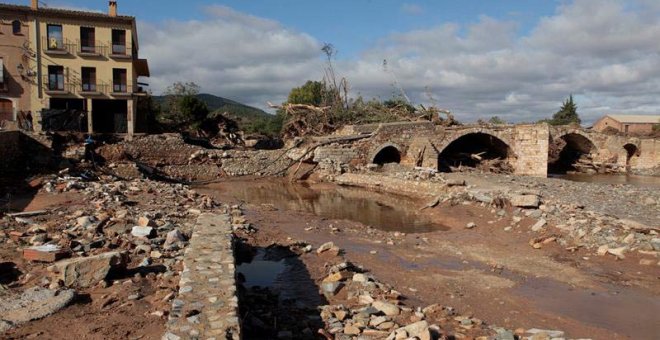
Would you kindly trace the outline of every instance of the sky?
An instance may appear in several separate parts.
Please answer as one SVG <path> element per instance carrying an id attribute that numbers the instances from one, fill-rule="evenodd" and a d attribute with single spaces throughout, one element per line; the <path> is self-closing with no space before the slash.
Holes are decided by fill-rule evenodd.
<path id="1" fill-rule="evenodd" d="M 414 104 L 434 105 L 452 111 L 460 120 L 468 122 L 498 116 L 509 122 L 531 122 L 550 117 L 569 95 L 573 95 L 583 121 L 588 124 L 607 113 L 660 114 L 660 0 L 510 0 L 486 1 L 413 0 L 405 1 L 383 0 L 234 0 L 220 1 L 118 0 L 119 13 L 137 17 L 141 57 L 148 58 L 152 77 L 140 80 L 149 83 L 154 94 L 159 94 L 174 81 L 195 82 L 206 92 L 265 109 L 268 103 L 284 102 L 290 89 L 310 80 L 322 80 L 325 63 L 320 47 L 330 42 L 338 52 L 333 62 L 339 77 L 347 78 L 351 95 L 385 100 L 403 91 Z M 107 11 L 107 0 L 44 0 L 49 7 Z M 14 0 L 9 3 L 28 4 L 29 0 Z"/>

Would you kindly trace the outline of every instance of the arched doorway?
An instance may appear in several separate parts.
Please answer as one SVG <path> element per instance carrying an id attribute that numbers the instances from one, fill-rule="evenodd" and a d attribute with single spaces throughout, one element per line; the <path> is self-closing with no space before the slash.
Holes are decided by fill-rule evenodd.
<path id="1" fill-rule="evenodd" d="M 633 157 L 637 157 L 641 154 L 638 148 L 635 144 L 629 143 L 623 146 L 626 152 L 626 166 L 630 166 L 630 162 Z"/>
<path id="2" fill-rule="evenodd" d="M 442 172 L 452 172 L 458 168 L 467 167 L 476 168 L 480 167 L 484 170 L 492 171 L 496 169 L 500 172 L 509 172 L 514 171 L 509 161 L 513 154 L 512 149 L 502 140 L 492 135 L 485 133 L 478 132 L 464 135 L 456 139 L 447 145 L 440 153 L 438 157 L 438 170 Z"/>
<path id="3" fill-rule="evenodd" d="M 401 155 L 398 149 L 391 145 L 389 145 L 384 147 L 379 151 L 376 154 L 373 159 L 372 163 L 380 165 L 391 163 L 400 163 L 401 159 Z"/>
<path id="4" fill-rule="evenodd" d="M 548 173 L 559 174 L 564 174 L 568 172 L 589 172 L 588 165 L 592 154 L 596 152 L 596 146 L 591 140 L 581 134 L 575 133 L 569 133 L 550 142 L 548 162 Z"/>

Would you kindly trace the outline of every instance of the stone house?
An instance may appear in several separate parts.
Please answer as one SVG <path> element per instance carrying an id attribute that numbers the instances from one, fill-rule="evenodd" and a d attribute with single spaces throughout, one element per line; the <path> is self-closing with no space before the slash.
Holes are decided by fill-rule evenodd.
<path id="1" fill-rule="evenodd" d="M 611 114 L 603 117 L 596 121 L 593 125 L 593 130 L 600 132 L 604 131 L 608 128 L 612 128 L 627 135 L 647 135 L 653 133 L 653 125 L 660 125 L 660 115 L 617 115 Z"/>

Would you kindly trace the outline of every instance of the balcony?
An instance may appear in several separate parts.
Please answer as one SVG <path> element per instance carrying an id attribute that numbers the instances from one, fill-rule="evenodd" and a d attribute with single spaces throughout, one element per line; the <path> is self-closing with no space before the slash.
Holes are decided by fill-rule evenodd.
<path id="1" fill-rule="evenodd" d="M 110 87 L 108 84 L 100 83 L 102 84 L 87 84 L 83 83 L 78 85 L 78 90 L 79 88 L 78 94 L 85 97 L 100 96 L 107 95 L 108 91 Z"/>
<path id="2" fill-rule="evenodd" d="M 125 45 L 115 44 L 111 44 L 110 54 L 110 58 L 117 59 L 132 59 L 132 53 L 131 48 Z"/>
<path id="3" fill-rule="evenodd" d="M 51 55 L 72 55 L 76 48 L 75 44 L 66 39 L 59 39 L 53 38 L 49 39 L 47 38 L 43 38 L 44 53 Z"/>
<path id="4" fill-rule="evenodd" d="M 92 44 L 82 44 L 82 43 L 78 45 L 78 56 L 83 57 L 87 57 L 92 58 L 105 56 L 107 53 L 108 47 L 100 42 L 98 40 Z"/>
<path id="5" fill-rule="evenodd" d="M 75 93 L 76 89 L 76 85 L 72 83 L 60 83 L 62 82 L 53 83 L 49 82 L 46 77 L 44 84 L 45 89 L 45 93 L 50 96 L 70 96 Z"/>

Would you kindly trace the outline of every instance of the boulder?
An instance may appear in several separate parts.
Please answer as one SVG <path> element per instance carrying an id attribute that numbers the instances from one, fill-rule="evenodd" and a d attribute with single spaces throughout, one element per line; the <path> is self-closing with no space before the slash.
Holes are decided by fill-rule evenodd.
<path id="1" fill-rule="evenodd" d="M 398 315 L 400 311 L 399 307 L 391 303 L 390 303 L 383 301 L 374 301 L 372 304 L 373 307 L 382 312 L 387 316 L 394 316 Z"/>
<path id="2" fill-rule="evenodd" d="M 119 269 L 125 266 L 124 258 L 120 252 L 108 252 L 103 254 L 87 257 L 75 258 L 57 262 L 53 266 L 53 270 L 57 275 L 56 279 L 62 280 L 65 287 L 77 287 L 84 288 L 92 286 L 106 278 L 111 269 Z"/>

